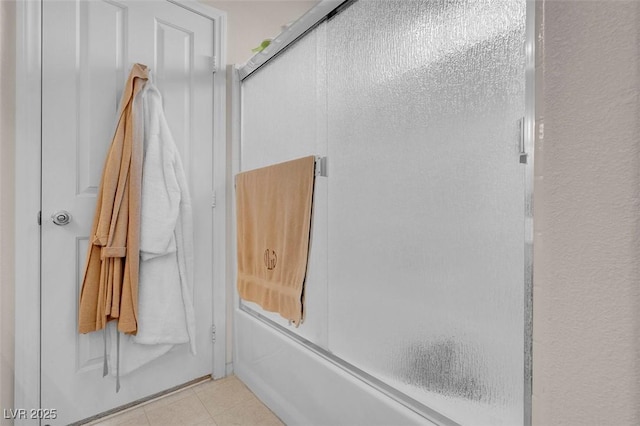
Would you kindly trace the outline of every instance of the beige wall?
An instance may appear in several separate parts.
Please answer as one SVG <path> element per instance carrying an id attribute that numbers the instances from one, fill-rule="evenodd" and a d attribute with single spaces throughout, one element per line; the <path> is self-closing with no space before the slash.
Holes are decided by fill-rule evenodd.
<path id="1" fill-rule="evenodd" d="M 282 26 L 294 21 L 315 5 L 319 1 L 309 0 L 302 1 L 294 0 L 275 1 L 267 0 L 237 0 L 233 1 L 199 0 L 203 3 L 227 12 L 228 43 L 227 58 L 227 64 L 244 64 L 253 54 L 250 49 L 257 47 L 265 38 L 273 38 L 279 34 Z"/>
<path id="2" fill-rule="evenodd" d="M 7 408 L 13 408 L 14 366 L 14 260 L 13 252 L 14 232 L 14 145 L 15 133 L 14 129 L 15 107 L 15 2 L 3 0 L 0 3 L 0 163 L 0 410 Z M 11 424 L 1 416 L 0 421 L 1 426 Z"/>
<path id="3" fill-rule="evenodd" d="M 588 1 L 546 0 L 538 9 L 539 20 L 543 25 L 544 45 L 538 61 L 537 113 L 543 123 L 536 149 L 535 179 L 534 353 L 533 366 L 534 425 L 640 425 L 640 37 L 640 1 Z"/>

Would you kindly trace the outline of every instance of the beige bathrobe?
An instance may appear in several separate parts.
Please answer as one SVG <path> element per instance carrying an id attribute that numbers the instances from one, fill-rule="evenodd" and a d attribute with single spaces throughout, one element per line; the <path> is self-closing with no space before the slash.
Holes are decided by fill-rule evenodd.
<path id="1" fill-rule="evenodd" d="M 130 72 L 121 101 L 119 119 L 102 175 L 91 234 L 79 306 L 79 333 L 85 333 L 103 329 L 108 321 L 118 319 L 118 331 L 136 335 L 137 323 L 139 260 L 140 213 L 143 148 L 143 137 L 134 126 L 133 103 L 136 94 L 143 88 L 148 76 L 148 69 L 145 65 L 135 64 Z"/>

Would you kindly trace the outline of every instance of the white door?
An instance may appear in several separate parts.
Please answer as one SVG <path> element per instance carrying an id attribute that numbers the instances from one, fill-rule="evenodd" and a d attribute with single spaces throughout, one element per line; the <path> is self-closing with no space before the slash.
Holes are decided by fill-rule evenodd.
<path id="1" fill-rule="evenodd" d="M 167 1 L 78 0 L 78 1 L 43 1 L 42 196 L 42 311 L 41 408 L 57 409 L 57 419 L 42 424 L 61 425 L 80 420 L 212 373 L 212 346 L 210 328 L 212 321 L 212 215 L 211 196 L 213 189 L 213 89 L 214 21 Z M 197 356 L 192 356 L 185 345 L 176 346 L 170 353 L 121 378 L 122 389 L 116 394 L 114 378 L 102 377 L 103 343 L 102 331 L 80 336 L 77 332 L 77 313 L 83 270 L 98 186 L 106 153 L 111 141 L 120 96 L 131 65 L 136 62 L 148 64 L 163 95 L 168 122 L 181 154 L 189 182 L 194 209 L 195 277 L 194 299 L 197 325 Z M 71 215 L 71 222 L 66 227 L 53 224 L 51 214 L 64 209 Z"/>

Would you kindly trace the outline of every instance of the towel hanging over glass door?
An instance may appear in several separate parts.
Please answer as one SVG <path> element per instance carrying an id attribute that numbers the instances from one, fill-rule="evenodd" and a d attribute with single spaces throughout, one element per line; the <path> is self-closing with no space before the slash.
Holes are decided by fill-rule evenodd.
<path id="1" fill-rule="evenodd" d="M 258 303 L 265 310 L 278 313 L 298 327 L 304 319 L 304 282 L 307 270 L 316 157 L 309 156 L 303 158 L 241 173 L 236 176 L 237 212 L 237 223 L 238 291 L 242 299 Z"/>

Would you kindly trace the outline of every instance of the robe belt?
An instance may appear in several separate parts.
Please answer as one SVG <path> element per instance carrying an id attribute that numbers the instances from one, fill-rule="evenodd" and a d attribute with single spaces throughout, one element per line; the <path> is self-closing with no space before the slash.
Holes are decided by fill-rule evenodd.
<path id="1" fill-rule="evenodd" d="M 118 393 L 121 387 L 120 382 L 120 332 L 116 330 L 117 337 L 116 362 L 116 393 Z M 107 325 L 103 329 L 104 346 L 103 367 L 103 377 L 107 376 L 108 372 L 107 351 Z"/>
<path id="2" fill-rule="evenodd" d="M 124 257 L 126 256 L 126 247 L 102 247 L 101 250 L 101 259 L 109 258 Z"/>
<path id="3" fill-rule="evenodd" d="M 126 256 L 126 247 L 103 247 L 101 249 L 101 259 L 112 258 L 122 258 Z M 116 341 L 116 394 L 120 389 L 120 332 L 116 331 L 117 336 Z M 108 374 L 107 355 L 107 326 L 106 325 L 103 330 L 104 344 L 103 378 Z M 101 240 L 97 236 L 93 242 L 99 244 Z"/>

